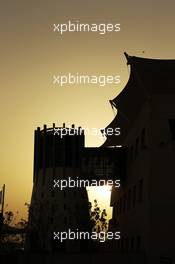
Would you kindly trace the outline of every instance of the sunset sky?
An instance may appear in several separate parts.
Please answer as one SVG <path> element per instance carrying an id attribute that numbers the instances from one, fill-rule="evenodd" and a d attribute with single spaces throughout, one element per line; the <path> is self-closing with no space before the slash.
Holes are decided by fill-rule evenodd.
<path id="1" fill-rule="evenodd" d="M 30 201 L 32 187 L 33 165 L 34 130 L 39 126 L 46 124 L 50 127 L 54 122 L 58 126 L 64 122 L 68 125 L 75 124 L 76 126 L 101 128 L 107 126 L 115 116 L 108 101 L 113 98 L 124 88 L 129 76 L 129 72 L 124 55 L 124 50 L 131 55 L 152 58 L 175 58 L 175 2 L 171 0 L 156 0 L 152 1 L 134 0 L 124 0 L 120 1 L 112 0 L 91 0 L 85 1 L 81 0 L 12 0 L 0 0 L 0 24 L 1 40 L 0 45 L 1 69 L 0 88 L 1 92 L 0 113 L 1 126 L 0 149 L 0 185 L 6 184 L 6 191 L 5 204 L 9 204 L 6 210 L 20 211 L 20 217 L 25 215 L 24 203 Z M 119 85 L 112 84 L 102 87 L 95 85 L 68 85 L 61 88 L 53 85 L 53 74 L 68 74 L 69 72 L 74 74 L 79 73 L 89 75 L 121 75 L 121 81 Z M 121 23 L 121 32 L 111 32 L 103 35 L 93 32 L 66 33 L 62 35 L 53 32 L 53 23 L 67 23 L 69 19 L 72 23 L 80 20 L 81 23 Z M 103 140 L 94 136 L 86 136 L 86 146 L 100 146 Z"/>

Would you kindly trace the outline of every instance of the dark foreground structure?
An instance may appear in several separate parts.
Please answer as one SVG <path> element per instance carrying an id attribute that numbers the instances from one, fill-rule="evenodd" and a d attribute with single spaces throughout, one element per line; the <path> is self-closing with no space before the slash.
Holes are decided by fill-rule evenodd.
<path id="1" fill-rule="evenodd" d="M 175 263 L 175 230 L 174 226 L 175 220 L 175 190 L 174 192 L 175 181 L 174 173 L 175 155 L 175 60 L 161 60 L 132 57 L 126 54 L 127 61 L 130 68 L 130 75 L 128 83 L 120 95 L 111 101 L 111 105 L 118 109 L 118 114 L 108 127 L 121 127 L 122 132 L 120 137 L 108 137 L 103 147 L 109 147 L 118 145 L 127 146 L 126 171 L 126 178 L 122 181 L 120 190 L 113 190 L 111 200 L 111 205 L 113 208 L 113 217 L 110 223 L 110 229 L 120 229 L 123 237 L 114 245 L 114 251 L 124 255 L 131 254 L 136 256 L 143 253 L 145 263 Z"/>
<path id="2" fill-rule="evenodd" d="M 26 250 L 31 252 L 35 251 L 58 252 L 80 252 L 89 251 L 91 247 L 91 242 L 87 239 L 73 239 L 74 235 L 72 234 L 70 239 L 65 239 L 62 243 L 59 239 L 55 238 L 54 232 L 68 232 L 69 230 L 75 233 L 80 232 L 86 232 L 91 233 L 91 228 L 89 212 L 88 199 L 86 187 L 94 183 L 103 184 L 108 180 L 115 180 L 117 174 L 124 178 L 125 168 L 123 163 L 126 158 L 126 149 L 112 148 L 114 149 L 102 148 L 85 148 L 84 143 L 84 131 L 80 128 L 75 128 L 73 124 L 71 128 L 66 128 L 64 123 L 62 127 L 56 127 L 48 128 L 45 126 L 41 131 L 39 127 L 35 132 L 34 168 L 33 187 L 32 197 L 29 218 L 29 222 L 26 243 Z M 64 137 L 60 134 L 64 132 Z"/>
<path id="3" fill-rule="evenodd" d="M 175 259 L 175 230 L 174 226 L 175 220 L 175 194 L 174 190 L 175 182 L 174 172 L 175 154 L 175 60 L 164 60 L 137 58 L 125 54 L 130 68 L 130 76 L 127 85 L 119 95 L 110 102 L 113 108 L 117 108 L 118 114 L 107 128 L 121 128 L 121 135 L 108 135 L 104 144 L 99 148 L 84 148 L 84 134 L 73 126 L 71 128 L 61 127 L 55 129 L 55 125 L 48 129 L 45 125 L 43 131 L 38 128 L 35 132 L 35 143 L 34 166 L 33 189 L 26 246 L 26 250 L 30 252 L 40 250 L 50 252 L 83 252 L 92 248 L 88 243 L 76 242 L 68 239 L 63 243 L 53 242 L 53 231 L 65 231 L 69 228 L 73 230 L 90 231 L 90 225 L 86 187 L 76 188 L 55 189 L 53 185 L 54 179 L 64 180 L 69 178 L 90 180 L 94 179 L 98 181 L 101 179 L 110 180 L 121 179 L 121 185 L 119 189 L 113 188 L 111 198 L 111 205 L 113 209 L 113 215 L 109 227 L 110 232 L 121 231 L 121 239 L 108 241 L 99 251 L 108 255 L 108 258 L 115 256 L 115 261 L 119 263 L 146 263 L 150 264 L 167 263 L 174 263 Z M 66 135 L 61 137 L 59 132 L 64 129 Z"/>

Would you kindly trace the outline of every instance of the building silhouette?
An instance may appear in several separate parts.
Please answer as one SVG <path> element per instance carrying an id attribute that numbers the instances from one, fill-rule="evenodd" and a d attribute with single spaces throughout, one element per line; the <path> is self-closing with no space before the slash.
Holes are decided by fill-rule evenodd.
<path id="1" fill-rule="evenodd" d="M 55 129 L 55 125 L 51 128 L 47 128 L 45 124 L 43 131 L 38 128 L 35 132 L 34 165 L 33 188 L 29 219 L 28 233 L 26 243 L 26 249 L 32 251 L 32 250 L 57 251 L 64 251 L 69 248 L 76 251 L 77 245 L 68 240 L 65 242 L 60 243 L 53 240 L 53 232 L 61 232 L 65 231 L 69 228 L 73 231 L 82 230 L 89 230 L 89 217 L 87 193 L 85 188 L 81 188 L 81 190 L 74 188 L 64 189 L 54 188 L 54 180 L 63 180 L 71 176 L 73 179 L 80 175 L 79 163 L 80 161 L 79 156 L 84 144 L 84 134 L 78 135 L 61 137 L 58 132 L 59 128 Z M 63 130 L 68 131 L 63 123 Z M 73 131 L 75 127 L 73 127 L 68 130 Z"/>
<path id="2" fill-rule="evenodd" d="M 175 221 L 175 194 L 174 190 L 175 182 L 174 172 L 175 154 L 175 60 L 167 60 L 149 59 L 134 57 L 125 54 L 130 68 L 130 76 L 127 84 L 123 91 L 115 98 L 111 102 L 112 107 L 117 108 L 118 113 L 112 122 L 108 127 L 121 127 L 121 134 L 118 138 L 109 136 L 103 146 L 108 147 L 114 147 L 118 145 L 127 146 L 126 163 L 126 177 L 122 180 L 120 190 L 113 189 L 111 199 L 111 205 L 113 208 L 113 216 L 109 226 L 113 230 L 120 230 L 122 235 L 121 240 L 116 243 L 113 250 L 124 256 L 133 256 L 136 262 L 137 256 L 142 255 L 139 263 L 174 263 L 175 257 L 174 245 L 175 231 L 174 225 Z"/>
<path id="3" fill-rule="evenodd" d="M 120 165 L 125 158 L 125 151 L 119 151 L 119 149 L 97 148 L 86 148 L 84 145 L 84 132 L 81 127 L 77 128 L 73 125 L 66 128 L 64 123 L 62 127 L 55 127 L 54 123 L 52 128 L 47 128 L 46 124 L 42 130 L 38 127 L 35 132 L 34 145 L 34 163 L 33 188 L 29 216 L 29 222 L 25 249 L 28 251 L 43 251 L 54 252 L 52 251 L 79 252 L 89 250 L 91 245 L 90 241 L 80 241 L 68 239 L 62 242 L 54 239 L 53 232 L 68 232 L 69 229 L 74 232 L 91 232 L 91 227 L 89 211 L 89 206 L 86 186 L 91 185 L 92 180 L 98 182 L 103 179 L 102 185 L 106 180 L 115 178 L 117 173 L 125 168 Z M 55 183 L 67 180 L 71 179 L 71 187 L 61 188 Z M 116 163 L 116 156 L 118 158 Z"/>
<path id="4" fill-rule="evenodd" d="M 111 197 L 111 205 L 113 209 L 113 215 L 109 225 L 109 230 L 115 232 L 121 230 L 121 239 L 117 241 L 108 241 L 110 254 L 115 256 L 122 263 L 155 263 L 172 263 L 175 259 L 175 250 L 174 246 L 175 230 L 174 226 L 175 220 L 175 194 L 174 190 L 175 182 L 174 172 L 175 154 L 175 60 L 148 59 L 131 56 L 125 53 L 130 73 L 128 82 L 123 90 L 117 97 L 110 101 L 112 107 L 117 109 L 117 114 L 115 118 L 103 132 L 107 139 L 100 148 L 85 148 L 84 143 L 84 134 L 80 128 L 75 129 L 74 125 L 70 128 L 63 127 L 55 128 L 54 124 L 51 129 L 44 126 L 44 130 L 36 129 L 35 134 L 34 167 L 33 188 L 29 218 L 29 224 L 26 242 L 26 249 L 32 250 L 32 244 L 36 248 L 48 251 L 60 250 L 71 251 L 82 251 L 81 242 L 76 243 L 68 240 L 63 244 L 53 242 L 53 231 L 64 231 L 68 228 L 90 231 L 87 191 L 85 187 L 62 190 L 53 190 L 53 179 L 59 179 L 76 178 L 101 181 L 99 179 L 120 179 L 122 186 L 118 189 L 113 187 Z M 108 128 L 121 128 L 121 135 L 116 135 L 106 133 Z M 55 135 L 55 129 L 60 132 L 63 128 L 66 132 L 66 136 Z M 85 243 L 85 248 L 89 247 Z"/>

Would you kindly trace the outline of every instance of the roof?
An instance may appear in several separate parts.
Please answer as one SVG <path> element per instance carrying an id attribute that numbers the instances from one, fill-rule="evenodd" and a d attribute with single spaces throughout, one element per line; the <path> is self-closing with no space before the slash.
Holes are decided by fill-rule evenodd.
<path id="1" fill-rule="evenodd" d="M 131 66 L 131 70 L 135 72 L 140 81 L 147 91 L 152 94 L 157 93 L 175 93 L 175 60 L 173 59 L 156 59 L 142 58 L 133 56 L 129 56 L 129 55 L 125 53 L 125 55 L 127 58 L 127 64 Z"/>
<path id="2" fill-rule="evenodd" d="M 112 127 L 113 128 L 119 127 L 121 132 L 121 134 L 120 135 L 116 135 L 113 133 L 110 137 L 108 134 L 107 139 L 102 146 L 104 147 L 111 146 L 116 146 L 123 145 L 124 140 L 127 134 L 127 130 L 129 129 L 130 123 L 120 111 L 118 111 L 118 113 L 116 117 L 113 120 L 104 130 L 107 135 L 107 129 Z M 121 143 L 122 141 L 122 145 Z"/>
<path id="3" fill-rule="evenodd" d="M 107 141 L 101 146 L 110 146 L 123 145 L 128 132 L 127 132 L 141 110 L 145 102 L 148 101 L 152 94 L 170 94 L 175 93 L 175 60 L 154 59 L 142 58 L 133 56 L 129 56 L 126 52 L 125 54 L 128 66 L 130 64 L 130 74 L 129 79 L 125 87 L 119 95 L 109 102 L 118 110 L 118 114 L 108 126 L 105 130 L 109 127 L 115 128 L 120 126 L 121 130 L 121 136 L 107 136 Z"/>

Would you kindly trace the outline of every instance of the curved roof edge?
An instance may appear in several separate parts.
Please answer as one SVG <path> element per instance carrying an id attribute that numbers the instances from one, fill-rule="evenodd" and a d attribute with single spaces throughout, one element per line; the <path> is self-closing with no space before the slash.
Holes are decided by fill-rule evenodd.
<path id="1" fill-rule="evenodd" d="M 130 64 L 134 61 L 132 60 L 138 60 L 139 62 L 139 59 L 141 63 L 141 61 L 144 62 L 150 62 L 155 63 L 153 62 L 157 63 L 161 62 L 163 63 L 170 62 L 175 63 L 175 59 L 169 59 L 165 58 L 167 59 L 157 58 L 148 58 L 144 57 L 132 56 L 130 55 L 126 52 L 124 52 L 125 58 L 126 56 L 127 64 L 131 65 Z"/>

